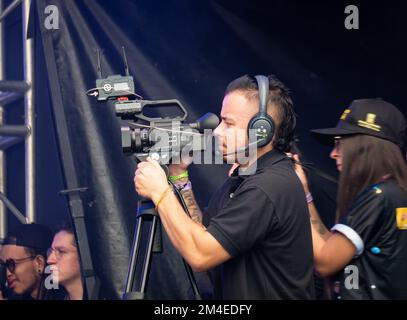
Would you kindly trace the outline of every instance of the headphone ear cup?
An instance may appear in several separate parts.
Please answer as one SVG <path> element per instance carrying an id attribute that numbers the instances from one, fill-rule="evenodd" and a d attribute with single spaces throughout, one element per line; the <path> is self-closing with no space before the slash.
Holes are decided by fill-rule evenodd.
<path id="1" fill-rule="evenodd" d="M 253 143 L 253 142 L 257 141 L 257 148 L 262 147 L 270 143 L 273 137 L 275 129 L 275 125 L 273 120 L 269 115 L 264 116 L 259 113 L 254 116 L 250 121 L 248 127 L 248 131 L 249 143 Z M 250 139 L 252 130 L 255 130 L 255 139 Z"/>

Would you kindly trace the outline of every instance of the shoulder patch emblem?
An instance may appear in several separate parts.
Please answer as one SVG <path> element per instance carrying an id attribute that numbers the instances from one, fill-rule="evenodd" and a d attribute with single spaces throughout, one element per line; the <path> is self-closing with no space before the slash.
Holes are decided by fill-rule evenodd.
<path id="1" fill-rule="evenodd" d="M 403 207 L 401 208 L 396 208 L 396 214 L 397 228 L 401 230 L 407 230 L 407 207 Z"/>

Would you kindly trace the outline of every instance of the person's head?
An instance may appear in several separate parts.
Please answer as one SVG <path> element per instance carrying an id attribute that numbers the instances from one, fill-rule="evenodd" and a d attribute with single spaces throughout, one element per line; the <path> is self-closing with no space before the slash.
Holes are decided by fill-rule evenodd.
<path id="1" fill-rule="evenodd" d="M 216 129 L 214 133 L 219 139 L 220 147 L 225 159 L 229 162 L 235 161 L 235 154 L 229 155 L 225 154 L 232 153 L 247 146 L 249 142 L 248 131 L 248 126 L 250 121 L 255 115 L 259 113 L 259 90 L 257 80 L 251 77 L 246 75 L 233 80 L 229 85 L 226 90 L 222 105 L 221 116 L 222 121 Z M 295 114 L 293 108 L 293 103 L 288 89 L 274 75 L 268 76 L 269 84 L 269 93 L 267 101 L 267 114 L 272 117 L 275 125 L 274 136 L 270 143 L 258 149 L 259 156 L 274 148 L 284 151 L 288 150 L 293 139 L 295 124 Z"/>
<path id="2" fill-rule="evenodd" d="M 77 246 L 73 229 L 68 223 L 61 228 L 58 231 L 55 235 L 51 246 L 48 251 L 48 264 L 51 265 L 51 271 L 53 276 L 57 277 L 58 282 L 68 290 L 69 285 L 75 282 L 81 281 L 81 274 L 79 256 Z"/>
<path id="3" fill-rule="evenodd" d="M 327 137 L 336 142 L 329 156 L 334 159 L 340 174 L 338 194 L 338 211 L 340 216 L 344 214 L 359 192 L 368 186 L 379 182 L 385 178 L 390 177 L 396 180 L 400 187 L 407 191 L 407 167 L 402 150 L 405 146 L 407 125 L 403 115 L 395 106 L 380 99 L 363 99 L 354 101 L 349 108 L 345 110 L 336 128 L 314 130 L 312 131 L 325 141 Z"/>
<path id="4" fill-rule="evenodd" d="M 35 299 L 40 299 L 44 277 L 44 273 L 46 266 L 46 254 L 47 248 L 51 243 L 53 234 L 47 227 L 37 224 L 20 225 L 15 232 L 11 232 L 5 239 L 0 254 L 0 261 L 6 269 L 7 284 L 10 290 L 17 295 L 29 295 Z"/>

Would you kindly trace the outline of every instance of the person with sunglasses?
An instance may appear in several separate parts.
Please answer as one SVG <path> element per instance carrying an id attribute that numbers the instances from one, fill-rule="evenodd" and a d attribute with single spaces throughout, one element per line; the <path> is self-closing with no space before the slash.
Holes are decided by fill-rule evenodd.
<path id="1" fill-rule="evenodd" d="M 0 264 L 5 273 L 7 284 L 5 285 L 7 292 L 7 299 L 16 300 L 40 300 L 45 298 L 47 291 L 45 287 L 44 282 L 46 275 L 45 271 L 46 267 L 46 251 L 52 241 L 53 232 L 47 227 L 39 224 L 26 224 L 20 226 L 6 237 L 1 248 L 0 255 Z M 5 292 L 1 292 L 0 299 L 4 299 Z"/>
<path id="2" fill-rule="evenodd" d="M 55 235 L 52 242 L 52 246 L 48 250 L 47 255 L 48 257 L 47 261 L 50 266 L 52 277 L 56 281 L 66 290 L 65 300 L 84 300 L 84 295 L 79 256 L 77 246 L 73 229 L 69 224 L 65 224 Z"/>
<path id="3" fill-rule="evenodd" d="M 321 142 L 334 141 L 335 145 L 329 156 L 335 160 L 340 175 L 338 189 L 336 223 L 329 231 L 322 221 L 310 194 L 308 180 L 301 166 L 297 164 L 296 170 L 307 196 L 312 232 L 315 268 L 323 276 L 339 275 L 339 286 L 338 299 L 407 299 L 407 165 L 404 157 L 407 138 L 407 123 L 402 113 L 392 104 L 379 98 L 355 100 L 343 113 L 338 124 L 335 128 L 311 130 Z M 298 155 L 293 158 L 299 162 Z"/>

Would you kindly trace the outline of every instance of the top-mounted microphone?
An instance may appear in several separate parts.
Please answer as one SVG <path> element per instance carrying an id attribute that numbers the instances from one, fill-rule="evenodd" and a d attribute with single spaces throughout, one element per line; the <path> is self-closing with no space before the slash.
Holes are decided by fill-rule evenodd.
<path id="1" fill-rule="evenodd" d="M 191 123 L 189 126 L 194 129 L 197 129 L 201 134 L 206 129 L 210 129 L 212 130 L 216 128 L 219 124 L 219 119 L 215 114 L 211 113 L 206 113 L 194 123 Z"/>

